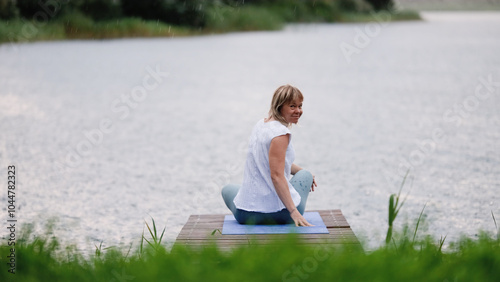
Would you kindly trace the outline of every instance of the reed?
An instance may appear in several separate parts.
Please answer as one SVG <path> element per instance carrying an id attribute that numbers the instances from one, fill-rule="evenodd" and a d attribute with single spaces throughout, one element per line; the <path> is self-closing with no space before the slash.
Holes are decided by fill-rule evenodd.
<path id="1" fill-rule="evenodd" d="M 422 216 L 424 211 L 427 204 L 427 202 L 422 209 L 419 215 L 418 219 L 416 223 L 416 227 L 415 228 L 413 237 L 412 242 L 413 244 L 415 241 L 416 236 L 421 220 L 422 220 Z"/>
<path id="2" fill-rule="evenodd" d="M 438 252 L 440 253 L 442 252 L 442 248 L 446 239 L 447 235 L 446 236 L 442 237 L 444 236 L 441 236 L 438 242 L 438 247 L 439 245 Z"/>
<path id="3" fill-rule="evenodd" d="M 166 228 L 165 226 L 161 234 L 161 236 L 157 231 L 155 221 L 151 216 L 152 225 L 152 229 L 146 221 L 145 220 L 145 225 L 147 228 L 151 237 L 152 238 L 148 240 L 144 235 L 144 227 L 142 233 L 140 247 L 140 252 L 142 255 L 144 248 L 144 241 L 148 243 L 150 247 L 152 247 L 155 251 L 159 250 L 162 246 L 161 244 Z"/>
<path id="4" fill-rule="evenodd" d="M 500 240 L 500 230 L 497 224 L 493 211 L 491 211 L 491 214 L 494 222 L 495 228 L 497 235 L 497 239 Z"/>
<path id="5" fill-rule="evenodd" d="M 404 204 L 409 193 L 405 196 L 401 203 L 399 203 L 400 199 L 401 192 L 404 186 L 409 173 L 409 169 L 405 175 L 401 184 L 398 194 L 391 194 L 389 199 L 388 220 L 388 228 L 385 241 L 387 246 L 391 241 L 393 232 L 393 224 L 400 210 Z"/>

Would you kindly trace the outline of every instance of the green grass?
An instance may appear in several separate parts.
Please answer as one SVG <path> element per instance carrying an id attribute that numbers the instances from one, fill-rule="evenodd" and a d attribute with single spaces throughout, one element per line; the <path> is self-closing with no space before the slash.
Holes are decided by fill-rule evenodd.
<path id="1" fill-rule="evenodd" d="M 8 21 L 0 21 L 0 42 L 26 42 L 48 40 L 61 40 L 66 38 L 64 32 L 64 27 L 59 24 L 48 24 L 41 26 L 29 21 L 23 21 L 19 19 Z"/>
<path id="2" fill-rule="evenodd" d="M 192 248 L 181 246 L 175 246 L 169 251 L 161 243 L 165 229 L 160 233 L 153 219 L 151 225 L 145 222 L 149 236 L 142 235 L 139 246 L 135 250 L 110 247 L 102 249 L 102 244 L 95 245 L 95 252 L 85 256 L 78 252 L 75 246 L 62 246 L 56 238 L 52 236 L 53 223 L 49 223 L 45 235 L 33 236 L 32 225 L 24 226 L 15 246 L 16 266 L 15 274 L 8 273 L 6 268 L 1 268 L 0 281 L 295 281 L 478 281 L 498 281 L 500 277 L 500 235 L 481 232 L 475 239 L 463 237 L 456 242 L 450 243 L 447 250 L 443 252 L 444 236 L 437 240 L 425 235 L 419 240 L 416 236 L 424 209 L 422 209 L 412 233 L 408 225 L 404 226 L 400 232 L 391 232 L 391 243 L 365 253 L 356 245 L 345 244 L 340 246 L 303 244 L 297 236 L 292 234 L 285 238 L 265 245 L 252 245 L 222 251 L 214 245 Z M 399 193 L 390 196 L 393 200 L 389 207 L 392 212 L 394 221 L 403 203 L 397 203 L 404 181 Z M 0 258 L 7 258 L 11 253 L 10 248 L 4 242 L 0 249 Z M 491 214 L 497 229 L 495 217 Z"/>
<path id="3" fill-rule="evenodd" d="M 248 6 L 244 8 L 240 7 L 233 7 L 225 5 L 222 5 L 211 8 L 207 15 L 207 27 L 204 32 L 218 32 L 241 31 L 270 30 L 278 30 L 282 28 L 284 24 L 284 19 L 279 14 L 273 13 L 264 7 L 252 6 Z"/>
<path id="4" fill-rule="evenodd" d="M 489 234 L 481 231 L 476 238 L 463 237 L 457 241 L 450 243 L 447 249 L 443 252 L 443 245 L 446 237 L 437 240 L 427 235 L 416 236 L 423 217 L 424 207 L 418 218 L 414 227 L 406 225 L 399 231 L 393 231 L 392 226 L 404 201 L 399 202 L 401 192 L 406 180 L 405 176 L 398 194 L 391 194 L 389 208 L 390 244 L 385 244 L 374 250 L 365 253 L 358 245 L 345 244 L 338 246 L 303 244 L 296 235 L 290 234 L 287 238 L 264 245 L 251 244 L 223 252 L 214 245 L 194 248 L 175 246 L 169 251 L 161 243 L 165 229 L 160 233 L 153 219 L 151 224 L 145 222 L 149 235 L 142 235 L 139 247 L 124 249 L 112 247 L 102 248 L 102 242 L 95 246 L 95 252 L 84 256 L 75 246 L 63 246 L 52 234 L 55 227 L 53 221 L 49 221 L 46 233 L 38 236 L 33 233 L 33 225 L 23 225 L 15 246 L 16 269 L 14 274 L 9 274 L 7 260 L 13 246 L 7 246 L 7 239 L 0 245 L 0 255 L 3 266 L 0 273 L 0 281 L 220 281 L 415 281 L 500 281 L 500 234 L 493 211 L 492 218 L 498 234 Z"/>
<path id="5" fill-rule="evenodd" d="M 147 242 L 149 246 L 155 250 L 157 250 L 163 246 L 161 244 L 166 228 L 165 226 L 160 236 L 158 234 L 155 222 L 153 218 L 151 216 L 152 224 L 153 229 L 150 226 L 147 222 L 145 222 L 145 226 L 146 226 L 149 232 L 151 239 L 148 240 L 144 235 L 144 229 L 141 237 L 140 252 L 141 253 L 143 253 L 144 247 L 144 242 Z"/>
<path id="6" fill-rule="evenodd" d="M 399 11 L 390 13 L 386 11 L 370 13 L 342 13 L 339 18 L 339 22 L 378 22 L 383 21 L 381 22 L 400 21 L 408 21 L 421 20 L 419 13 L 411 10 L 403 10 Z"/>
<path id="7" fill-rule="evenodd" d="M 166 37 L 183 36 L 200 34 L 200 31 L 195 30 L 183 27 L 169 25 L 161 22 L 151 21 L 146 21 L 135 18 L 124 18 L 112 21 L 102 21 L 96 22 L 89 18 L 77 12 L 63 16 L 56 20 L 43 24 L 31 21 L 26 21 L 18 19 L 7 21 L 0 21 L 0 42 L 25 42 L 55 40 L 76 39 L 105 39 L 129 37 Z"/>
<path id="8" fill-rule="evenodd" d="M 388 214 L 388 229 L 385 242 L 388 244 L 391 242 L 392 238 L 393 228 L 393 224 L 400 210 L 404 204 L 408 195 L 401 201 L 403 202 L 399 202 L 401 193 L 407 179 L 409 173 L 409 169 L 405 175 L 402 181 L 398 194 L 391 194 L 389 199 Z M 416 234 L 422 213 L 421 213 L 418 221 L 416 226 L 415 233 Z"/>
<path id="9" fill-rule="evenodd" d="M 410 9 L 420 11 L 492 11 L 496 11 L 500 10 L 500 2 L 495 0 L 455 0 L 451 1 L 433 0 L 421 0 L 417 1 L 413 0 L 399 0 L 400 6 L 406 9 Z"/>
<path id="10" fill-rule="evenodd" d="M 66 38 L 93 39 L 115 38 L 130 37 L 163 37 L 184 36 L 196 33 L 195 32 L 184 27 L 173 26 L 163 23 L 151 21 L 146 21 L 135 18 L 124 18 L 119 20 L 94 22 L 90 19 L 83 16 L 77 16 L 71 15 L 58 20 L 64 27 Z"/>
<path id="11" fill-rule="evenodd" d="M 394 247 L 383 247 L 368 253 L 347 246 L 334 248 L 317 245 L 299 244 L 298 240 L 292 236 L 287 240 L 263 246 L 242 247 L 229 252 L 220 250 L 213 246 L 194 249 L 175 247 L 169 251 L 162 247 L 154 248 L 147 246 L 141 251 L 137 250 L 133 252 L 111 248 L 104 250 L 89 257 L 84 257 L 71 247 L 65 248 L 58 243 L 57 239 L 50 237 L 39 237 L 26 241 L 19 240 L 16 246 L 17 269 L 15 274 L 9 274 L 3 266 L 0 275 L 0 281 L 8 281 L 9 277 L 15 281 L 303 281 L 490 281 L 497 281 L 500 277 L 500 240 L 482 232 L 477 239 L 464 238 L 450 245 L 449 250 L 442 252 L 438 242 L 428 237 L 423 240 L 413 242 L 410 236 L 398 236 Z M 1 258 L 8 256 L 8 248 L 4 246 L 0 250 Z"/>

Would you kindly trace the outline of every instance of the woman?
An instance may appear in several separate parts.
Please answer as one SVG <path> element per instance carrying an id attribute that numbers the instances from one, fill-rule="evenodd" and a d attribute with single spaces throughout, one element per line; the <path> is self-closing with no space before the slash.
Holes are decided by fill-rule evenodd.
<path id="1" fill-rule="evenodd" d="M 303 216 L 309 191 L 313 190 L 317 186 L 312 174 L 293 163 L 295 155 L 291 140 L 291 133 L 289 129 L 292 124 L 296 124 L 303 113 L 302 109 L 303 95 L 297 88 L 289 85 L 285 85 L 278 88 L 274 93 L 268 117 L 259 121 L 255 126 L 250 137 L 247 158 L 245 166 L 243 182 L 242 186 L 231 184 L 225 186 L 222 190 L 222 196 L 227 206 L 240 224 L 282 224 L 294 222 L 296 226 L 312 226 Z"/>

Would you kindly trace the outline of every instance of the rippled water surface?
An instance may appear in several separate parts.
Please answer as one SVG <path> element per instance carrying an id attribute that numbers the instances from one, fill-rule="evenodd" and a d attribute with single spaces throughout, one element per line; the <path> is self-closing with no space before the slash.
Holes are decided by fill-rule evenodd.
<path id="1" fill-rule="evenodd" d="M 491 211 L 500 216 L 500 13 L 425 13 L 426 21 L 383 24 L 342 24 L 292 25 L 279 32 L 255 32 L 185 38 L 47 42 L 0 46 L 0 163 L 6 184 L 7 165 L 17 165 L 16 214 L 20 223 L 35 223 L 39 231 L 50 218 L 56 218 L 55 232 L 66 241 L 79 244 L 83 249 L 92 249 L 95 242 L 103 241 L 106 246 L 136 243 L 141 236 L 144 220 L 153 216 L 158 226 L 166 226 L 166 240 L 172 243 L 190 214 L 228 213 L 219 194 L 221 186 L 229 182 L 241 182 L 247 137 L 256 121 L 266 115 L 272 93 L 277 86 L 288 83 L 298 86 L 305 94 L 304 113 L 299 126 L 293 128 L 296 163 L 316 174 L 319 187 L 309 198 L 308 209 L 341 209 L 357 235 L 375 246 L 383 241 L 387 224 L 388 196 L 397 191 L 407 169 L 411 167 L 409 180 L 403 193 L 411 190 L 398 222 L 412 222 L 426 203 L 426 221 L 423 230 L 437 237 L 447 235 L 450 241 L 462 234 L 473 236 L 481 229 L 494 232 Z M 7 188 L 3 184 L 1 220 L 7 221 Z"/>

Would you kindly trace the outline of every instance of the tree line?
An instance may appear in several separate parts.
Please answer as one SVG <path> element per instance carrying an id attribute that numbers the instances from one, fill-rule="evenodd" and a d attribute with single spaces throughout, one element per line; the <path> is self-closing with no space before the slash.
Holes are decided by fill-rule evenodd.
<path id="1" fill-rule="evenodd" d="M 103 21 L 119 19 L 125 17 L 132 17 L 147 20 L 159 21 L 175 25 L 194 27 L 204 27 L 206 23 L 206 12 L 215 6 L 236 7 L 242 7 L 246 5 L 268 6 L 273 8 L 280 7 L 301 7 L 305 9 L 323 9 L 327 11 L 332 8 L 350 12 L 361 12 L 385 10 L 391 10 L 394 6 L 393 0 L 0 0 L 0 20 L 8 20 L 21 18 L 35 20 L 46 20 L 39 17 L 41 11 L 52 15 L 49 20 L 53 20 L 67 13 L 80 13 L 96 21 Z"/>

